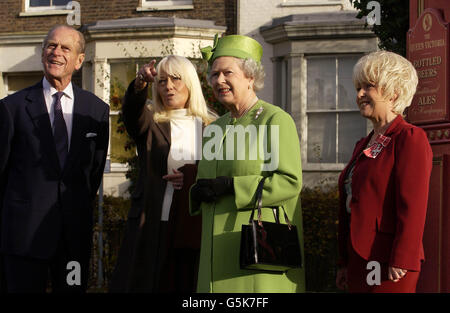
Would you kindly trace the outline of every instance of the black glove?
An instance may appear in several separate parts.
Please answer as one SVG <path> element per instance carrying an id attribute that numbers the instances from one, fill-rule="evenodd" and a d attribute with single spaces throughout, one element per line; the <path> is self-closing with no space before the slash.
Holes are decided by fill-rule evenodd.
<path id="1" fill-rule="evenodd" d="M 211 202 L 216 200 L 221 196 L 227 194 L 234 194 L 233 178 L 222 176 L 213 179 L 199 179 L 194 187 L 192 188 L 191 193 L 194 200 L 206 202 Z"/>
<path id="2" fill-rule="evenodd" d="M 216 197 L 219 197 L 226 194 L 234 194 L 233 182 L 233 178 L 228 177 L 224 176 L 221 176 L 214 179 L 206 179 L 199 184 L 203 185 L 208 185 L 213 191 Z M 202 180 L 201 178 L 199 181 Z"/>
<path id="3" fill-rule="evenodd" d="M 197 183 L 191 188 L 191 196 L 195 201 L 200 202 L 211 202 L 215 200 L 215 195 L 213 191 L 210 187 L 211 186 L 202 186 L 201 184 Z"/>

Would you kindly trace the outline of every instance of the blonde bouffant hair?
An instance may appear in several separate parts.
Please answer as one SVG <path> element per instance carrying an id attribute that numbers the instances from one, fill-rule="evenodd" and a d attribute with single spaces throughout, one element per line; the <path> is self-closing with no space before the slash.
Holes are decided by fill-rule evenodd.
<path id="1" fill-rule="evenodd" d="M 198 76 L 197 72 L 193 64 L 185 57 L 173 55 L 168 56 L 163 58 L 156 67 L 157 75 L 153 84 L 152 94 L 153 100 L 152 108 L 154 112 L 154 122 L 162 122 L 169 121 L 171 117 L 171 112 L 165 108 L 157 88 L 161 72 L 163 71 L 168 75 L 181 78 L 181 79 L 186 86 L 189 92 L 186 108 L 188 111 L 188 115 L 196 116 L 202 119 L 204 125 L 207 125 L 217 119 L 217 115 L 208 107 L 203 96 L 201 85 Z"/>
<path id="2" fill-rule="evenodd" d="M 405 109 L 410 106 L 418 84 L 418 78 L 416 70 L 409 60 L 395 53 L 387 51 L 377 51 L 364 56 L 358 60 L 353 69 L 353 83 L 357 89 L 364 84 L 371 84 L 377 87 L 381 88 L 384 97 L 388 99 L 394 99 L 393 108 L 394 113 L 402 115 Z"/>

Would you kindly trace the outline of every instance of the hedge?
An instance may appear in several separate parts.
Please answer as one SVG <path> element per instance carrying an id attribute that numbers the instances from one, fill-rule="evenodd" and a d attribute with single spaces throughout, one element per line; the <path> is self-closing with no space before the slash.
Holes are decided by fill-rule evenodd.
<path id="1" fill-rule="evenodd" d="M 318 188 L 303 188 L 301 195 L 303 218 L 304 241 L 306 276 L 306 291 L 311 292 L 334 292 L 338 291 L 335 285 L 337 250 L 337 226 L 338 196 L 337 187 Z M 89 286 L 88 292 L 106 292 L 108 283 L 115 265 L 121 241 L 123 237 L 128 211 L 130 204 L 130 200 L 118 197 L 105 196 L 103 207 L 103 275 L 104 281 L 102 286 L 97 286 L 98 266 L 98 236 L 100 229 L 98 222 L 98 210 L 94 214 L 95 223 L 93 241 L 93 248 L 91 262 Z"/>

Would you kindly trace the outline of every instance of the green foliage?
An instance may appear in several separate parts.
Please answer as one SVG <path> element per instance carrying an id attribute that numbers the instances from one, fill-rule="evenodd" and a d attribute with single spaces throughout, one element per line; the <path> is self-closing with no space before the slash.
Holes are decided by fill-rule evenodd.
<path id="1" fill-rule="evenodd" d="M 338 292 L 335 285 L 337 254 L 337 234 L 338 212 L 338 193 L 337 186 L 327 187 L 303 188 L 301 196 L 303 215 L 304 243 L 306 278 L 306 291 L 311 292 Z M 94 225 L 93 247 L 90 272 L 89 288 L 90 292 L 104 292 L 114 269 L 124 233 L 128 211 L 131 205 L 131 200 L 118 197 L 105 196 L 103 207 L 103 229 L 98 226 L 98 199 L 94 214 L 95 227 Z M 100 230 L 103 235 L 103 254 L 102 258 L 104 285 L 97 289 L 98 265 L 98 241 Z"/>
<path id="2" fill-rule="evenodd" d="M 380 3 L 381 11 L 381 25 L 373 25 L 372 30 L 377 35 L 380 40 L 379 44 L 379 48 L 397 53 L 403 56 L 406 56 L 406 42 L 407 32 L 409 28 L 409 1 L 401 0 L 376 0 Z M 372 0 L 349 0 L 352 5 L 359 11 L 358 18 L 361 18 L 368 15 L 372 10 L 372 8 L 367 9 L 367 4 Z"/>
<path id="3" fill-rule="evenodd" d="M 302 188 L 301 197 L 303 216 L 304 243 L 306 278 L 306 290 L 309 292 L 336 292 L 337 290 L 335 283 L 337 256 L 337 230 L 339 198 L 337 186 L 331 187 Z"/>

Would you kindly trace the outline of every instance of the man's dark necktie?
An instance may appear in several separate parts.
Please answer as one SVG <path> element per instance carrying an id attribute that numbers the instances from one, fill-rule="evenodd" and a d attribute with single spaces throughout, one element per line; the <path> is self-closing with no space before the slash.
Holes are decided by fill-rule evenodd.
<path id="1" fill-rule="evenodd" d="M 64 94 L 63 92 L 58 92 L 52 96 L 57 100 L 54 103 L 54 116 L 53 131 L 56 148 L 61 168 L 63 170 L 65 162 L 68 152 L 68 135 L 61 104 L 61 99 Z"/>

